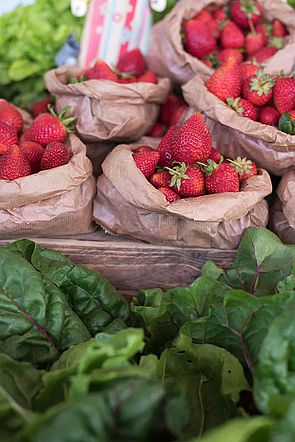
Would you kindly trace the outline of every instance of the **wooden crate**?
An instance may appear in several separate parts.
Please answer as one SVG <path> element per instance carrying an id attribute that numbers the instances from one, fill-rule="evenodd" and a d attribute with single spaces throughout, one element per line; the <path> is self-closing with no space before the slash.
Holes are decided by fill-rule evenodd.
<path id="1" fill-rule="evenodd" d="M 209 259 L 226 269 L 231 265 L 235 255 L 235 250 L 223 250 L 175 247 L 154 245 L 121 237 L 116 237 L 106 234 L 99 229 L 94 233 L 73 238 L 31 238 L 44 247 L 53 249 L 68 256 L 73 262 L 83 264 L 92 269 L 99 272 L 105 277 L 110 280 L 115 287 L 126 294 L 134 294 L 141 288 L 147 288 L 160 287 L 164 289 L 180 286 L 185 286 L 189 284 L 198 276 L 205 261 Z M 9 244 L 13 239 L 0 239 L 0 245 Z"/>

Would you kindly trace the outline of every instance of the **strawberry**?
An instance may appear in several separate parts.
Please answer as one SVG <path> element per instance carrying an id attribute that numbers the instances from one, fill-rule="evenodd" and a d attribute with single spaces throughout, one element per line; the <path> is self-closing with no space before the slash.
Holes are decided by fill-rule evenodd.
<path id="1" fill-rule="evenodd" d="M 165 128 L 163 124 L 159 122 L 157 122 L 147 134 L 147 136 L 158 138 L 160 138 L 164 135 L 165 131 Z"/>
<path id="2" fill-rule="evenodd" d="M 164 124 L 168 125 L 174 113 L 177 109 L 178 108 L 184 105 L 185 105 L 185 101 L 183 99 L 176 96 L 172 94 L 171 94 L 169 95 L 168 96 L 167 101 L 162 105 L 160 115 L 161 119 Z"/>
<path id="3" fill-rule="evenodd" d="M 251 54 L 257 51 L 263 47 L 264 46 L 264 42 L 262 34 L 250 33 L 246 35 L 245 47 L 247 54 Z"/>
<path id="4" fill-rule="evenodd" d="M 277 50 L 275 47 L 271 46 L 266 46 L 256 51 L 250 55 L 249 54 L 248 60 L 254 60 L 258 63 L 261 63 L 274 55 L 277 51 Z"/>
<path id="5" fill-rule="evenodd" d="M 279 129 L 284 132 L 288 134 L 295 135 L 295 109 L 293 110 L 285 113 L 280 117 L 279 124 Z"/>
<path id="6" fill-rule="evenodd" d="M 210 159 L 216 163 L 217 164 L 221 161 L 222 157 L 221 159 L 221 154 L 218 150 L 213 147 L 212 150 L 211 154 L 209 158 Z"/>
<path id="7" fill-rule="evenodd" d="M 21 113 L 11 104 L 5 100 L 4 99 L 0 99 L 0 120 L 12 127 L 18 132 L 22 129 L 23 125 L 23 119 Z"/>
<path id="8" fill-rule="evenodd" d="M 211 35 L 210 31 L 206 25 L 195 20 L 190 20 L 185 22 L 183 26 L 184 38 L 184 43 L 186 51 L 195 57 L 201 59 L 217 49 L 216 39 Z"/>
<path id="9" fill-rule="evenodd" d="M 242 91 L 243 97 L 249 101 L 255 106 L 263 106 L 270 101 L 273 95 L 273 88 L 275 84 L 274 78 L 268 74 L 264 74 L 262 70 L 257 72 L 256 76 L 251 77 L 246 80 L 243 84 Z"/>
<path id="10" fill-rule="evenodd" d="M 240 27 L 244 29 L 248 29 L 252 26 L 259 22 L 262 14 L 262 8 L 260 4 L 255 0 L 234 0 L 230 8 L 230 13 L 233 21 Z"/>
<path id="11" fill-rule="evenodd" d="M 282 114 L 290 111 L 295 108 L 295 78 L 289 77 L 278 77 L 274 89 L 274 103 L 278 111 Z"/>
<path id="12" fill-rule="evenodd" d="M 17 135 L 17 133 L 15 129 L 9 125 L 5 123 L 0 120 L 0 155 L 6 152 L 8 148 L 12 145 L 16 144 L 18 140 Z"/>
<path id="13" fill-rule="evenodd" d="M 253 176 L 257 175 L 257 169 L 256 164 L 246 158 L 237 157 L 235 160 L 228 160 L 230 164 L 238 174 L 239 178 L 239 181 L 242 182 Z"/>
<path id="14" fill-rule="evenodd" d="M 205 24 L 209 23 L 213 19 L 212 15 L 208 10 L 204 9 L 203 10 L 196 14 L 193 18 L 195 20 L 197 20 Z"/>
<path id="15" fill-rule="evenodd" d="M 31 113 L 33 117 L 34 118 L 35 118 L 42 113 L 44 113 L 48 112 L 48 107 L 51 103 L 53 101 L 49 98 L 45 98 L 31 104 Z"/>
<path id="16" fill-rule="evenodd" d="M 162 192 L 166 198 L 167 201 L 169 202 L 173 202 L 177 201 L 181 199 L 179 195 L 170 188 L 168 187 L 162 187 L 158 189 L 158 190 Z"/>
<path id="17" fill-rule="evenodd" d="M 170 186 L 176 193 L 182 197 L 196 197 L 205 194 L 205 178 L 203 172 L 197 167 L 193 165 L 187 165 L 183 162 L 171 169 L 169 167 L 169 172 L 172 176 Z"/>
<path id="18" fill-rule="evenodd" d="M 143 146 L 139 146 L 136 150 L 136 152 L 151 152 L 155 150 L 154 148 L 150 146 L 142 145 Z"/>
<path id="19" fill-rule="evenodd" d="M 203 165 L 203 169 L 206 176 L 205 181 L 206 190 L 209 194 L 229 192 L 239 192 L 239 184 L 240 182 L 238 173 L 235 170 L 230 164 L 226 162 L 222 162 L 221 164 L 216 164 L 213 160 L 208 160 L 208 165 Z"/>
<path id="20" fill-rule="evenodd" d="M 10 146 L 4 155 L 0 159 L 0 179 L 5 180 L 14 180 L 31 174 L 31 168 L 29 163 L 25 156 L 21 151 L 19 147 L 15 144 Z"/>
<path id="21" fill-rule="evenodd" d="M 169 187 L 171 180 L 172 177 L 168 171 L 157 171 L 159 172 L 155 172 L 150 178 L 150 182 L 153 186 L 157 188 L 164 187 Z"/>
<path id="22" fill-rule="evenodd" d="M 41 161 L 44 153 L 44 149 L 41 145 L 34 142 L 29 141 L 25 141 L 21 143 L 20 142 L 19 147 L 20 149 L 27 159 L 31 167 L 32 174 L 40 171 L 41 167 Z"/>
<path id="23" fill-rule="evenodd" d="M 222 22 L 226 21 L 227 17 L 227 15 L 224 9 L 225 8 L 219 8 L 212 13 L 213 19 L 219 22 L 219 23 Z"/>
<path id="24" fill-rule="evenodd" d="M 69 162 L 70 156 L 69 152 L 67 148 L 64 144 L 57 142 L 52 142 L 46 146 L 41 162 L 41 168 L 42 170 L 55 168 L 66 164 Z"/>
<path id="25" fill-rule="evenodd" d="M 172 147 L 172 154 L 175 161 L 190 164 L 199 161 L 206 161 L 209 157 L 212 151 L 212 138 L 204 119 L 200 113 L 198 113 L 191 116 L 180 129 L 179 137 Z"/>
<path id="26" fill-rule="evenodd" d="M 214 20 L 212 20 L 206 24 L 212 36 L 216 39 L 218 39 L 220 36 L 219 24 L 218 21 Z"/>
<path id="27" fill-rule="evenodd" d="M 221 64 L 219 58 L 218 59 L 219 55 L 218 52 L 212 52 L 201 61 L 209 67 L 214 69 L 218 68 Z"/>
<path id="28" fill-rule="evenodd" d="M 251 119 L 254 121 L 258 120 L 257 119 L 257 111 L 255 108 L 252 103 L 245 99 L 239 97 L 235 99 L 234 100 L 231 96 L 227 101 L 228 106 L 232 108 L 232 109 L 236 111 L 236 113 L 244 117 Z"/>
<path id="29" fill-rule="evenodd" d="M 280 114 L 276 108 L 272 106 L 269 106 L 262 108 L 259 115 L 259 121 L 263 124 L 271 125 L 273 126 L 277 126 L 280 118 Z"/>
<path id="30" fill-rule="evenodd" d="M 136 48 L 132 50 L 127 52 L 123 55 L 120 58 L 118 62 L 116 67 L 119 72 L 121 73 L 125 73 L 134 75 L 138 77 L 139 77 L 144 74 L 144 73 L 146 69 L 146 65 L 145 60 L 141 52 L 138 48 Z"/>
<path id="31" fill-rule="evenodd" d="M 260 68 L 258 64 L 254 62 L 253 63 L 246 61 L 248 62 L 244 62 L 239 65 L 241 81 L 243 82 L 250 77 L 255 76 L 256 74 L 260 69 Z"/>
<path id="32" fill-rule="evenodd" d="M 255 33 L 261 36 L 263 41 L 263 43 L 265 46 L 268 42 L 268 37 L 271 36 L 271 25 L 270 25 L 266 23 L 264 24 L 259 23 L 255 25 Z"/>
<path id="33" fill-rule="evenodd" d="M 230 21 L 226 23 L 222 29 L 221 34 L 221 44 L 224 49 L 228 48 L 233 49 L 239 49 L 243 47 L 245 42 L 245 37 L 241 30 L 240 29 L 234 22 Z"/>
<path id="34" fill-rule="evenodd" d="M 276 19 L 275 19 L 272 25 L 272 34 L 274 37 L 278 37 L 280 38 L 285 37 L 288 33 L 288 32 L 285 26 L 280 20 Z"/>
<path id="35" fill-rule="evenodd" d="M 184 105 L 180 107 L 179 107 L 174 113 L 169 123 L 169 126 L 175 125 L 179 123 L 179 122 L 183 117 L 188 108 L 188 106 Z"/>
<path id="36" fill-rule="evenodd" d="M 172 167 L 174 158 L 173 159 L 172 150 L 173 146 L 178 143 L 178 139 L 180 134 L 180 126 L 175 125 L 170 127 L 165 135 L 162 139 L 157 149 L 160 154 L 159 166 L 166 167 Z"/>
<path id="37" fill-rule="evenodd" d="M 212 75 L 207 83 L 208 90 L 222 100 L 225 101 L 230 97 L 236 98 L 240 95 L 241 89 L 241 84 L 239 67 L 234 58 L 229 58 L 227 62 L 220 66 Z"/>
<path id="38" fill-rule="evenodd" d="M 150 71 L 146 71 L 143 75 L 141 75 L 138 79 L 139 82 L 143 82 L 157 84 L 158 82 L 157 76 L 156 76 L 154 72 Z"/>
<path id="39" fill-rule="evenodd" d="M 205 58 L 205 59 L 202 60 L 203 63 L 208 67 L 212 69 L 213 69 L 213 65 L 211 61 Z"/>
<path id="40" fill-rule="evenodd" d="M 152 176 L 159 161 L 160 155 L 155 149 L 153 152 L 137 152 L 132 155 L 138 169 L 142 172 L 144 176 L 148 179 Z"/>
<path id="41" fill-rule="evenodd" d="M 70 132 L 75 119 L 75 117 L 65 118 L 70 108 L 66 106 L 62 111 L 58 117 L 55 113 L 51 107 L 50 109 L 50 113 L 44 113 L 37 116 L 30 126 L 26 131 L 25 136 L 25 141 L 33 141 L 44 146 L 44 147 L 53 142 L 61 142 L 65 141 L 68 132 Z"/>
<path id="42" fill-rule="evenodd" d="M 89 80 L 95 79 L 96 80 L 107 80 L 111 81 L 118 82 L 118 79 L 116 73 L 102 60 L 97 60 L 93 67 L 89 69 L 85 72 L 85 74 Z"/>
<path id="43" fill-rule="evenodd" d="M 223 49 L 218 55 L 218 60 L 223 64 L 227 62 L 230 57 L 233 57 L 236 61 L 237 65 L 238 64 L 242 63 L 243 59 L 243 56 L 240 50 L 236 49 L 232 49 L 228 48 L 229 49 Z"/>
<path id="44" fill-rule="evenodd" d="M 139 81 L 139 80 L 136 76 L 132 75 L 126 74 L 126 76 L 123 76 L 123 74 L 118 74 L 119 76 L 117 81 L 121 84 L 126 84 L 135 83 Z"/>

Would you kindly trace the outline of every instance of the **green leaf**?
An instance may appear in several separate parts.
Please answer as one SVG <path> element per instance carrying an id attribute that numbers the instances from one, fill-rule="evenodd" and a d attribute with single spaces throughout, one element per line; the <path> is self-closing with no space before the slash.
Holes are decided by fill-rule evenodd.
<path id="1" fill-rule="evenodd" d="M 11 80 L 15 81 L 19 81 L 31 76 L 39 72 L 40 68 L 38 65 L 33 63 L 26 59 L 21 59 L 13 62 L 10 67 L 8 74 Z"/>
<path id="2" fill-rule="evenodd" d="M 294 442 L 295 438 L 295 399 L 294 396 L 292 402 L 290 402 L 288 411 L 281 421 L 274 425 L 269 437 L 268 442 Z"/>

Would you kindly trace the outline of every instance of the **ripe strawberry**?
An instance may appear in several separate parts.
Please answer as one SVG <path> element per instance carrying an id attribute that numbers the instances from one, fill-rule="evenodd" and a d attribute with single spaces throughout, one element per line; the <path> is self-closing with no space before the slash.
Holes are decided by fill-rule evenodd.
<path id="1" fill-rule="evenodd" d="M 228 106 L 232 108 L 234 110 L 240 115 L 247 118 L 251 119 L 254 121 L 258 120 L 257 119 L 257 111 L 253 105 L 252 103 L 245 99 L 239 97 L 235 99 L 234 100 L 231 96 L 227 101 Z"/>
<path id="2" fill-rule="evenodd" d="M 258 71 L 260 70 L 260 66 L 258 64 L 253 62 L 253 63 L 246 61 L 248 62 L 244 62 L 239 65 L 241 79 L 242 83 L 247 79 L 250 77 L 255 76 Z"/>
<path id="3" fill-rule="evenodd" d="M 255 25 L 255 33 L 261 36 L 262 37 L 263 45 L 266 45 L 268 42 L 268 38 L 271 34 L 271 31 L 268 24 L 263 24 L 259 23 Z"/>
<path id="4" fill-rule="evenodd" d="M 257 51 L 263 47 L 264 45 L 263 37 L 261 34 L 256 34 L 250 33 L 246 35 L 245 47 L 247 54 L 251 54 Z"/>
<path id="5" fill-rule="evenodd" d="M 162 192 L 166 198 L 167 201 L 169 202 L 173 202 L 177 201 L 181 199 L 179 195 L 170 188 L 168 187 L 162 187 L 158 189 L 158 190 Z"/>
<path id="6" fill-rule="evenodd" d="M 123 74 L 119 74 L 118 80 L 117 81 L 121 84 L 126 84 L 135 83 L 139 81 L 139 79 L 135 76 L 127 74 L 125 75 L 127 76 L 123 76 Z"/>
<path id="7" fill-rule="evenodd" d="M 153 152 L 139 152 L 133 153 L 133 158 L 138 168 L 148 180 L 151 176 L 152 176 L 159 161 L 160 155 L 155 149 Z"/>
<path id="8" fill-rule="evenodd" d="M 8 148 L 12 145 L 16 144 L 18 140 L 17 135 L 17 133 L 15 129 L 9 125 L 5 123 L 0 120 L 0 155 L 6 152 Z"/>
<path id="9" fill-rule="evenodd" d="M 31 113 L 33 117 L 34 118 L 43 113 L 49 112 L 48 111 L 48 107 L 51 103 L 53 101 L 49 98 L 45 98 L 43 99 L 38 101 L 34 103 L 32 103 L 31 108 Z"/>
<path id="10" fill-rule="evenodd" d="M 221 161 L 222 157 L 220 152 L 216 149 L 213 146 L 211 154 L 209 158 L 210 159 L 216 163 L 217 164 Z"/>
<path id="11" fill-rule="evenodd" d="M 178 108 L 184 105 L 185 105 L 185 101 L 183 99 L 176 96 L 172 94 L 169 94 L 166 103 L 163 104 L 161 108 L 160 115 L 161 119 L 164 124 L 168 125 L 174 113 L 177 109 Z"/>
<path id="12" fill-rule="evenodd" d="M 242 89 L 243 97 L 249 101 L 255 106 L 263 106 L 270 101 L 273 95 L 273 88 L 275 84 L 274 78 L 268 74 L 264 74 L 262 70 L 257 72 L 256 76 L 251 77 L 244 82 Z"/>
<path id="13" fill-rule="evenodd" d="M 190 164 L 199 161 L 206 161 L 209 157 L 212 151 L 212 138 L 204 119 L 200 113 L 198 113 L 191 116 L 180 129 L 179 138 L 172 146 L 172 154 L 175 161 Z"/>
<path id="14" fill-rule="evenodd" d="M 29 163 L 25 156 L 21 151 L 19 147 L 15 144 L 10 146 L 4 155 L 0 159 L 0 179 L 5 180 L 14 180 L 31 174 L 31 168 Z"/>
<path id="15" fill-rule="evenodd" d="M 278 77 L 274 89 L 274 103 L 276 107 L 281 114 L 291 111 L 295 108 L 295 78 L 287 77 Z"/>
<path id="16" fill-rule="evenodd" d="M 243 56 L 240 50 L 238 49 L 223 49 L 218 55 L 218 57 L 219 61 L 223 64 L 227 62 L 230 57 L 233 57 L 236 61 L 237 65 L 238 64 L 242 63 L 243 59 Z"/>
<path id="17" fill-rule="evenodd" d="M 47 146 L 49 144 L 53 142 L 61 142 L 65 141 L 68 132 L 70 132 L 74 122 L 75 117 L 65 118 L 70 108 L 66 106 L 62 111 L 58 117 L 50 107 L 50 113 L 41 114 L 35 119 L 27 130 L 24 137 L 26 141 L 33 141 L 43 146 Z"/>
<path id="18" fill-rule="evenodd" d="M 171 180 L 172 177 L 168 171 L 157 171 L 159 172 L 155 172 L 150 178 L 150 182 L 153 186 L 157 188 L 164 187 L 169 187 Z"/>
<path id="19" fill-rule="evenodd" d="M 204 9 L 203 10 L 196 14 L 193 18 L 195 20 L 197 20 L 205 24 L 209 23 L 213 18 L 211 13 L 208 10 Z"/>
<path id="20" fill-rule="evenodd" d="M 18 132 L 22 129 L 23 123 L 23 119 L 21 113 L 10 103 L 3 99 L 0 99 L 0 120 L 7 124 L 13 128 Z"/>
<path id="21" fill-rule="evenodd" d="M 144 73 L 146 69 L 146 65 L 145 60 L 141 52 L 138 48 L 136 48 L 132 50 L 127 52 L 122 56 L 120 58 L 117 64 L 117 70 L 122 73 L 125 73 L 134 75 L 138 77 L 139 77 L 144 74 Z"/>
<path id="22" fill-rule="evenodd" d="M 188 108 L 188 106 L 184 105 L 180 107 L 179 107 L 174 113 L 169 123 L 169 126 L 175 125 L 179 123 L 179 122 L 183 117 Z"/>
<path id="23" fill-rule="evenodd" d="M 288 32 L 285 26 L 280 20 L 276 19 L 275 19 L 272 25 L 272 33 L 274 37 L 278 37 L 280 38 L 285 37 L 288 33 Z"/>
<path id="24" fill-rule="evenodd" d="M 218 9 L 214 11 L 212 15 L 213 17 L 213 19 L 217 20 L 219 22 L 224 22 L 227 18 L 226 12 L 225 12 L 224 8 L 218 8 Z"/>
<path id="25" fill-rule="evenodd" d="M 29 141 L 25 141 L 21 143 L 20 142 L 19 147 L 20 149 L 30 163 L 32 173 L 35 173 L 40 171 L 41 167 L 41 161 L 44 153 L 44 149 L 41 145 L 34 142 Z"/>
<path id="26" fill-rule="evenodd" d="M 183 26 L 184 38 L 184 43 L 186 51 L 195 57 L 201 59 L 217 49 L 216 39 L 211 35 L 210 31 L 206 25 L 195 20 L 190 20 L 185 22 Z"/>
<path id="27" fill-rule="evenodd" d="M 163 124 L 159 122 L 157 122 L 147 134 L 147 136 L 158 138 L 160 138 L 164 135 L 165 131 L 165 128 Z"/>
<path id="28" fill-rule="evenodd" d="M 214 20 L 212 20 L 206 24 L 212 36 L 216 39 L 218 39 L 220 36 L 219 24 L 218 21 Z"/>
<path id="29" fill-rule="evenodd" d="M 93 67 L 89 69 L 85 72 L 85 74 L 89 80 L 95 79 L 96 80 L 107 80 L 111 81 L 118 82 L 118 80 L 117 76 L 113 70 L 102 60 L 97 60 Z"/>
<path id="30" fill-rule="evenodd" d="M 156 76 L 154 72 L 150 71 L 146 71 L 143 75 L 140 76 L 138 80 L 139 82 L 143 82 L 157 84 L 158 82 L 157 76 Z"/>
<path id="31" fill-rule="evenodd" d="M 272 106 L 268 106 L 263 108 L 262 108 L 259 115 L 259 121 L 264 124 L 275 126 L 277 126 L 280 118 L 280 114 L 276 108 Z"/>
<path id="32" fill-rule="evenodd" d="M 274 55 L 277 51 L 277 50 L 275 47 L 271 46 L 265 46 L 267 47 L 263 47 L 250 55 L 249 54 L 248 60 L 254 60 L 258 63 L 261 63 Z"/>
<path id="33" fill-rule="evenodd" d="M 229 192 L 239 192 L 239 175 L 235 170 L 229 163 L 225 162 L 218 164 L 214 163 L 212 160 L 208 160 L 208 165 L 204 165 L 203 169 L 206 175 L 205 181 L 206 189 L 209 194 Z"/>
<path id="34" fill-rule="evenodd" d="M 244 29 L 249 29 L 250 26 L 258 23 L 261 17 L 262 13 L 262 8 L 260 4 L 255 0 L 234 0 L 231 6 L 230 11 L 232 19 L 238 26 Z"/>
<path id="35" fill-rule="evenodd" d="M 176 193 L 182 197 L 196 197 L 205 194 L 205 178 L 203 172 L 197 167 L 193 165 L 187 165 L 183 162 L 178 165 L 173 168 L 174 169 L 169 169 L 169 172 L 172 176 L 170 186 Z"/>
<path id="36" fill-rule="evenodd" d="M 151 152 L 155 150 L 153 147 L 144 145 L 143 146 L 139 146 L 136 150 L 135 152 Z"/>
<path id="37" fill-rule="evenodd" d="M 279 129 L 284 132 L 288 134 L 295 135 L 295 109 L 293 110 L 285 113 L 280 117 L 279 124 Z"/>
<path id="38" fill-rule="evenodd" d="M 221 35 L 221 44 L 223 48 L 238 49 L 242 48 L 244 46 L 245 42 L 245 37 L 241 30 L 240 29 L 234 22 L 230 21 L 225 24 L 226 25 L 222 28 Z"/>
<path id="39" fill-rule="evenodd" d="M 212 62 L 206 58 L 201 61 L 208 67 L 212 69 L 213 67 Z"/>
<path id="40" fill-rule="evenodd" d="M 69 152 L 65 145 L 61 143 L 57 142 L 52 142 L 46 146 L 41 162 L 41 168 L 42 170 L 55 168 L 66 164 L 69 162 L 70 156 Z"/>
<path id="41" fill-rule="evenodd" d="M 229 58 L 227 62 L 220 66 L 212 75 L 207 83 L 208 90 L 222 100 L 225 101 L 230 97 L 236 98 L 240 95 L 241 89 L 241 84 L 239 67 L 234 58 Z"/>
<path id="42" fill-rule="evenodd" d="M 158 149 L 157 149 L 160 154 L 159 166 L 166 167 L 172 167 L 174 159 L 172 153 L 172 149 L 174 145 L 174 144 L 178 144 L 178 139 L 180 134 L 180 130 L 181 130 L 180 126 L 175 125 L 170 127 L 165 135 L 159 144 Z"/>
<path id="43" fill-rule="evenodd" d="M 257 169 L 256 164 L 246 158 L 237 157 L 235 160 L 228 160 L 230 164 L 238 174 L 239 178 L 239 181 L 242 182 L 253 176 L 257 175 Z"/>

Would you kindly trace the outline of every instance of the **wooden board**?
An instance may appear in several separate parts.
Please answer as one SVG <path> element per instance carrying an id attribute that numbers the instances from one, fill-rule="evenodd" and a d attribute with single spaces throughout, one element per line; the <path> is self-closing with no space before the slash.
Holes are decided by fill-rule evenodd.
<path id="1" fill-rule="evenodd" d="M 147 288 L 160 287 L 164 289 L 180 286 L 185 286 L 189 284 L 198 276 L 205 261 L 211 259 L 224 268 L 229 268 L 235 256 L 235 250 L 225 250 L 190 248 L 174 247 L 152 245 L 137 241 L 108 235 L 99 230 L 92 234 L 84 235 L 74 238 L 32 238 L 44 247 L 51 248 L 68 256 L 73 262 L 83 264 L 92 269 L 101 273 L 104 277 L 108 278 L 117 289 L 123 292 L 133 294 L 141 288 Z M 1 239 L 0 245 L 4 245 L 9 243 L 14 239 Z"/>

